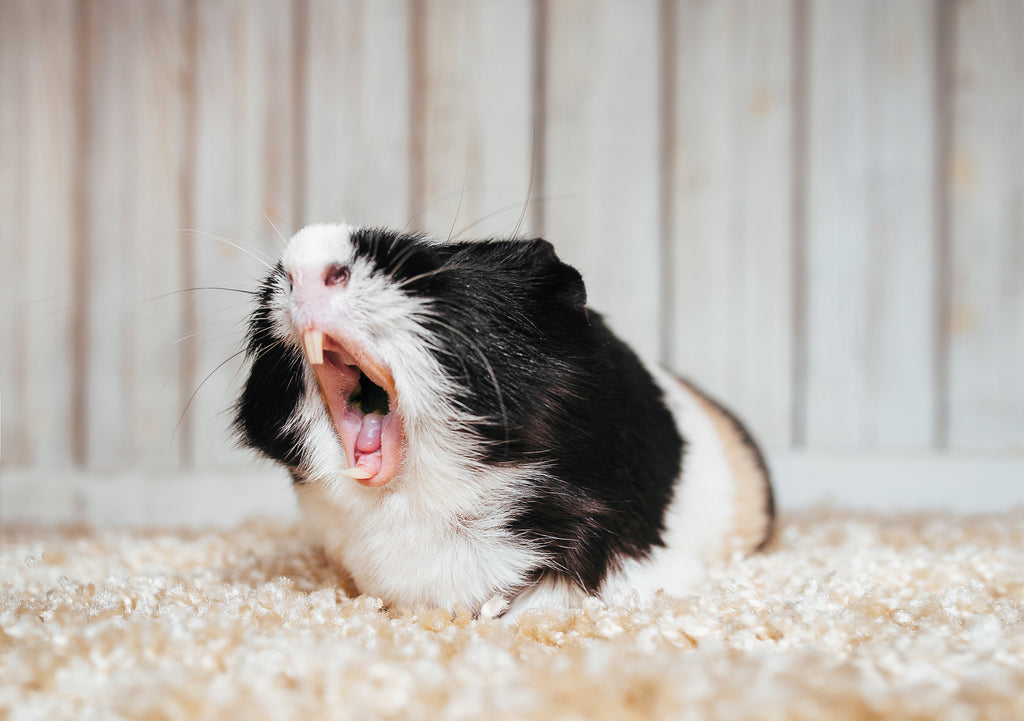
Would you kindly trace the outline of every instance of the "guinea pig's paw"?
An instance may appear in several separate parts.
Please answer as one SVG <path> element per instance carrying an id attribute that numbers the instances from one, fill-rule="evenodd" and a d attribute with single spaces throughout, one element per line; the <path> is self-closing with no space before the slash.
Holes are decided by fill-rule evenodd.
<path id="1" fill-rule="evenodd" d="M 502 615 L 510 606 L 509 602 L 504 597 L 498 596 L 494 596 L 482 605 L 479 614 L 480 620 L 492 620 Z M 506 620 L 503 616 L 502 620 Z"/>

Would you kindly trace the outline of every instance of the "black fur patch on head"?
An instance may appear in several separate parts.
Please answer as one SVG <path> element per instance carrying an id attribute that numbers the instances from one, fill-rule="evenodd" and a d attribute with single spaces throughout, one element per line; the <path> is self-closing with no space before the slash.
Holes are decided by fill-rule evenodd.
<path id="1" fill-rule="evenodd" d="M 358 228 L 353 231 L 350 237 L 357 256 L 369 261 L 374 265 L 376 272 L 388 275 L 408 289 L 415 291 L 416 280 L 429 279 L 442 262 L 431 243 L 418 236 L 400 233 L 389 229 L 373 228 Z"/>
<path id="2" fill-rule="evenodd" d="M 512 527 L 519 535 L 541 545 L 553 559 L 551 566 L 538 572 L 565 577 L 592 593 L 624 557 L 642 558 L 662 542 L 663 521 L 681 465 L 683 443 L 657 386 L 634 353 L 607 328 L 599 314 L 586 312 L 586 290 L 578 272 L 558 259 L 551 245 L 543 240 L 492 241 L 444 246 L 443 292 L 434 297 L 436 320 L 427 322 L 433 334 L 444 339 L 437 358 L 463 390 L 456 401 L 472 415 L 485 419 L 475 429 L 488 443 L 485 461 L 498 464 L 542 463 L 551 475 L 524 504 Z"/>
<path id="3" fill-rule="evenodd" d="M 234 427 L 244 445 L 256 449 L 266 456 L 283 464 L 294 472 L 300 465 L 303 445 L 303 430 L 296 428 L 286 429 L 287 422 L 304 395 L 303 370 L 304 360 L 300 352 L 273 336 L 272 301 L 281 281 L 288 277 L 279 263 L 265 279 L 258 294 L 257 307 L 249 319 L 246 353 L 251 362 L 250 372 L 236 407 Z"/>

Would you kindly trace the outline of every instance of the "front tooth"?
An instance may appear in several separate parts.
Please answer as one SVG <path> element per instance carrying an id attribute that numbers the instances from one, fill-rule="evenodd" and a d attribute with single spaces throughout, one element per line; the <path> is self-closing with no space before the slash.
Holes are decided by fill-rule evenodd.
<path id="1" fill-rule="evenodd" d="M 323 364 L 323 343 L 324 335 L 322 331 L 315 329 L 310 329 L 305 332 L 303 336 L 303 340 L 306 356 L 310 363 L 314 365 L 319 365 Z"/>
<path id="2" fill-rule="evenodd" d="M 355 480 L 365 480 L 373 477 L 375 474 L 360 468 L 349 468 L 340 470 L 339 473 Z"/>

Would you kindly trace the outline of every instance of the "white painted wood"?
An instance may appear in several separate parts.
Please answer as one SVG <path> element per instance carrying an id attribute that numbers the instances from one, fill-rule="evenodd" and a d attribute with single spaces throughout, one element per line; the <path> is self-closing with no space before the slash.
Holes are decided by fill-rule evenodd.
<path id="1" fill-rule="evenodd" d="M 605 313 L 613 326 L 644 355 L 656 358 L 661 355 L 661 281 L 659 198 L 660 181 L 658 3 L 651 0 L 626 3 L 610 0 L 556 0 L 546 4 L 545 133 L 543 234 L 554 243 L 564 259 L 580 268 L 587 280 L 591 307 Z"/>
<path id="2" fill-rule="evenodd" d="M 794 231 L 793 214 L 794 173 L 793 158 L 792 56 L 794 9 L 792 2 L 763 3 L 755 0 L 677 4 L 674 63 L 673 194 L 671 199 L 672 263 L 670 364 L 738 412 L 758 438 L 773 445 L 786 445 L 792 436 Z"/>
<path id="3" fill-rule="evenodd" d="M 1024 6 L 1016 0 L 982 0 L 957 4 L 957 47 L 953 125 L 954 135 L 949 192 L 951 204 L 951 309 L 947 324 L 950 336 L 950 445 L 955 448 L 1024 450 L 1024 84 L 1020 75 L 1024 64 Z"/>
<path id="4" fill-rule="evenodd" d="M 534 110 L 544 109 L 540 228 L 588 277 L 592 303 L 647 355 L 663 355 L 737 410 L 772 448 L 791 443 L 793 334 L 794 226 L 806 227 L 807 395 L 801 398 L 809 447 L 925 451 L 947 435 L 951 448 L 1013 453 L 1024 447 L 1024 197 L 1024 7 L 1016 0 L 869 2 L 659 2 L 392 0 L 261 2 L 6 0 L 0 4 L 0 431 L 4 469 L 68 466 L 77 422 L 86 432 L 87 465 L 95 469 L 235 464 L 244 457 L 226 451 L 227 416 L 237 364 L 215 373 L 188 412 L 186 444 L 174 434 L 194 385 L 238 346 L 244 296 L 179 293 L 187 284 L 249 286 L 262 272 L 259 263 L 207 233 L 274 255 L 279 247 L 268 218 L 286 235 L 306 221 L 337 219 L 417 227 L 472 236 L 511 231 L 529 185 Z M 792 218 L 792 80 L 807 77 L 805 216 Z M 672 157 L 661 157 L 661 12 L 672 7 Z M 807 66 L 791 68 L 798 24 L 793 5 L 806 9 Z M 953 135 L 947 179 L 937 164 L 935 127 L 948 122 Z M 89 345 L 79 357 L 65 351 L 79 318 Z M 543 102 L 534 109 L 533 65 L 543 57 Z M 86 305 L 75 309 L 71 290 L 78 271 L 86 280 Z M 937 119 L 939 86 L 952 93 L 952 117 Z M 956 26 L 954 46 L 938 46 L 940 19 Z M 937 216 L 950 220 L 949 257 L 942 256 Z M 948 260 L 950 288 L 936 289 L 935 268 Z M 671 178 L 669 208 L 659 208 L 661 177 Z M 81 235 L 86 265 L 74 268 L 73 239 Z M 673 232 L 671 252 L 663 255 L 662 212 Z M 75 394 L 85 394 L 86 416 L 72 418 Z M 77 113 L 84 113 L 85 147 L 76 147 Z M 78 79 L 86 81 L 87 103 L 76 106 Z M 72 383 L 74 363 L 87 374 L 83 386 Z M 84 226 L 75 215 L 78 197 L 85 197 Z M 935 429 L 940 401 L 949 428 Z M 544 51 L 537 55 L 535 28 L 543 28 Z M 934 207 L 938 182 L 949 208 Z M 85 181 L 75 186 L 80 149 Z M 956 71 L 949 79 L 935 75 L 946 64 Z M 197 75 L 187 74 L 193 48 Z"/>
<path id="5" fill-rule="evenodd" d="M 104 473 L 81 473 L 35 469 L 6 470 L 0 477 L 0 524 L 27 523 L 67 524 L 72 523 L 127 527 L 154 526 L 227 527 L 255 517 L 289 520 L 298 518 L 290 480 L 285 472 L 266 463 L 254 463 L 244 468 L 214 471 L 200 470 L 183 472 L 136 469 Z M 1024 456 L 1009 454 L 958 453 L 954 454 L 779 451 L 769 454 L 778 509 L 782 514 L 826 504 L 833 507 L 891 513 L 936 510 L 964 513 L 1000 512 L 1024 505 Z"/>
<path id="6" fill-rule="evenodd" d="M 499 0 L 483 3 L 472 0 L 431 0 L 423 4 L 423 58 L 417 75 L 423 95 L 423 117 L 413 120 L 422 136 L 421 197 L 414 199 L 412 225 L 422 227 L 435 236 L 472 238 L 531 233 L 528 208 L 533 150 L 533 3 L 516 0 Z"/>
<path id="7" fill-rule="evenodd" d="M 935 4 L 929 0 L 901 2 L 810 3 L 810 55 L 808 59 L 809 135 L 807 182 L 807 443 L 812 446 L 925 448 L 934 441 L 936 321 L 934 270 L 937 245 L 935 195 Z"/>
<path id="8" fill-rule="evenodd" d="M 61 524 L 85 524 L 104 527 L 166 526 L 223 528 L 253 518 L 292 520 L 298 517 L 294 491 L 287 473 L 266 463 L 254 462 L 243 468 L 187 471 L 148 469 L 117 470 L 108 473 L 56 471 L 48 472 L 37 469 L 7 471 L 0 478 L 0 525 L 18 523 Z"/>
<path id="9" fill-rule="evenodd" d="M 20 0 L 0 4 L 0 163 L 5 166 L 0 175 L 0 331 L 0 392 L 2 407 L 2 464 L 20 464 L 46 468 L 65 467 L 72 463 L 72 363 L 79 362 L 72 347 L 72 325 L 75 320 L 73 289 L 74 188 L 76 151 L 75 82 L 75 7 L 73 2 L 34 3 Z"/>
<path id="10" fill-rule="evenodd" d="M 89 345 L 87 385 L 87 461 L 91 467 L 174 466 L 181 462 L 180 439 L 174 434 L 183 412 L 180 340 L 184 334 L 181 295 L 161 296 L 184 288 L 181 242 L 185 112 L 185 5 L 171 0 L 140 3 L 123 0 L 102 0 L 88 5 L 89 61 L 88 213 L 87 236 L 89 305 L 87 315 Z"/>
<path id="11" fill-rule="evenodd" d="M 998 512 L 1024 506 L 1024 455 L 1007 454 L 907 452 L 893 453 L 806 451 L 780 451 L 769 455 L 778 508 L 783 512 L 825 504 L 843 508 L 868 510 L 888 513 L 941 510 L 965 513 Z"/>
<path id="12" fill-rule="evenodd" d="M 0 366 L 0 468 L 31 464 L 28 425 L 25 421 L 28 402 L 26 337 L 27 325 L 25 295 L 27 291 L 24 270 L 27 264 L 28 245 L 24 236 L 27 230 L 21 209 L 27 205 L 28 186 L 20 180 L 28 164 L 26 145 L 22 142 L 28 121 L 20 103 L 14 100 L 27 96 L 27 63 L 20 59 L 28 57 L 28 48 L 32 41 L 29 30 L 29 1 L 0 4 L 0 99 L 0 155 L 3 159 L 0 172 L 0 215 L 8 220 L 0 225 Z"/>
<path id="13" fill-rule="evenodd" d="M 245 321 L 254 304 L 250 295 L 215 288 L 254 289 L 281 252 L 285 235 L 293 231 L 296 186 L 294 128 L 298 112 L 293 101 L 294 55 L 291 5 L 273 0 L 216 0 L 198 4 L 196 107 L 195 179 L 192 188 L 191 243 L 194 285 L 203 289 L 187 295 L 187 302 L 194 303 L 197 335 L 189 345 L 196 357 L 192 384 L 197 389 L 189 408 L 195 465 L 205 467 L 249 462 L 250 454 L 235 448 L 230 432 L 231 409 L 243 379 L 243 357 L 235 355 L 243 346 Z"/>
<path id="14" fill-rule="evenodd" d="M 404 0 L 309 0 L 305 49 L 297 49 L 305 66 L 304 149 L 304 208 L 298 223 L 346 220 L 354 224 L 404 227 L 409 219 L 410 117 L 409 40 L 409 4 Z"/>

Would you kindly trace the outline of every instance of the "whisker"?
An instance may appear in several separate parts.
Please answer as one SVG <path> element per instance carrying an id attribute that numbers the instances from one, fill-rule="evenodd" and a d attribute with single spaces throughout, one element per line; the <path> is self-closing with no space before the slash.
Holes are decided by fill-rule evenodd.
<path id="1" fill-rule="evenodd" d="M 524 221 L 531 203 L 537 166 L 537 160 L 538 154 L 535 147 L 534 152 L 531 153 L 531 163 L 530 174 L 526 196 L 522 210 L 513 231 L 512 236 L 517 237 Z M 534 134 L 537 135 L 537 125 L 540 120 L 535 118 Z"/>
<path id="2" fill-rule="evenodd" d="M 265 210 L 263 214 L 266 220 L 270 225 L 273 229 L 278 238 L 281 242 L 282 248 L 287 246 L 287 241 L 280 231 L 277 226 L 272 220 Z"/>
<path id="3" fill-rule="evenodd" d="M 269 270 L 273 270 L 273 266 L 268 259 L 262 258 L 254 252 L 238 243 L 219 235 L 196 229 L 179 229 L 180 232 L 187 232 L 206 237 L 221 242 L 238 250 L 260 263 Z"/>
<path id="4" fill-rule="evenodd" d="M 432 317 L 430 321 L 444 328 L 463 339 L 466 344 L 480 357 L 487 371 L 496 394 L 502 421 L 502 425 L 505 437 L 505 442 L 508 443 L 509 439 L 508 414 L 504 403 L 503 396 L 496 375 L 490 362 L 480 349 L 477 343 L 460 331 L 446 323 L 437 319 L 436 317 Z"/>
<path id="5" fill-rule="evenodd" d="M 398 284 L 398 288 L 403 288 L 412 283 L 419 280 L 452 270 L 452 267 L 446 265 L 436 269 L 422 273 L 404 280 Z"/>
<path id="6" fill-rule="evenodd" d="M 446 242 L 450 242 L 453 238 L 453 234 L 458 217 L 461 211 L 461 209 L 465 196 L 468 178 L 468 168 L 467 171 L 464 175 L 462 190 L 459 197 L 459 201 L 454 215 L 450 227 Z"/>
<path id="7" fill-rule="evenodd" d="M 518 202 L 500 207 L 482 216 L 476 220 L 460 229 L 457 237 L 492 218 L 519 206 Z M 533 204 L 544 203 L 544 202 L 564 199 L 573 196 L 569 194 L 563 194 L 561 195 L 552 195 L 541 198 L 535 198 L 530 201 Z M 517 223 L 511 237 L 517 237 L 520 229 L 522 220 L 525 218 L 525 209 L 524 212 L 520 217 L 520 222 Z"/>
<path id="8" fill-rule="evenodd" d="M 246 352 L 244 348 L 232 354 L 208 373 L 191 394 L 183 409 L 178 421 L 171 436 L 172 442 L 176 436 L 189 411 L 191 405 L 199 392 L 208 381 L 222 368 L 240 355 Z"/>
<path id="9" fill-rule="evenodd" d="M 415 244 L 410 244 L 405 250 L 404 254 L 400 258 L 394 268 L 390 272 L 392 276 L 396 275 L 398 271 L 410 257 L 415 254 L 418 249 Z"/>
<path id="10" fill-rule="evenodd" d="M 240 293 L 252 296 L 258 295 L 256 291 L 242 289 L 223 286 L 199 286 L 175 290 L 164 293 L 145 299 L 139 302 L 151 302 L 172 296 L 190 292 L 205 290 L 216 290 L 230 292 Z"/>
<path id="11" fill-rule="evenodd" d="M 247 318 L 226 318 L 218 320 L 208 320 L 203 322 L 199 328 L 171 342 L 176 345 L 191 339 L 209 334 L 213 330 L 229 330 L 232 332 L 221 332 L 216 335 L 211 335 L 205 339 L 207 343 L 225 338 L 237 339 L 240 332 L 244 331 Z"/>
<path id="12" fill-rule="evenodd" d="M 406 223 L 405 228 L 409 229 L 413 228 L 413 221 L 423 216 L 430 210 L 453 197 L 457 195 L 465 192 L 465 185 L 461 191 L 455 191 L 447 193 L 436 198 L 433 202 L 429 203 L 417 211 L 413 213 Z"/>

